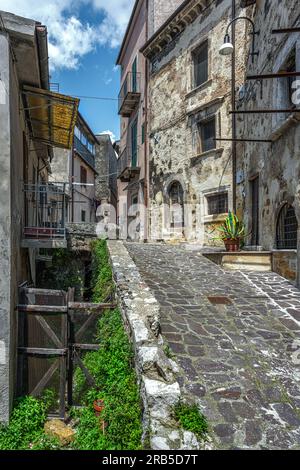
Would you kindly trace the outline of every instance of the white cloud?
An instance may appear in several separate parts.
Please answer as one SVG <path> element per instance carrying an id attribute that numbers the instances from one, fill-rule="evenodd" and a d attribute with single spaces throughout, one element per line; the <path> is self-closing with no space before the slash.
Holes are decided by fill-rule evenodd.
<path id="1" fill-rule="evenodd" d="M 111 140 L 113 144 L 116 140 L 116 137 L 114 133 L 112 131 L 108 130 L 100 132 L 96 135 L 109 135 L 111 139 Z"/>
<path id="2" fill-rule="evenodd" d="M 78 68 L 80 64 L 80 58 L 86 54 L 94 50 L 98 44 L 114 48 L 118 47 L 122 40 L 133 4 L 135 0 L 48 0 L 47 2 L 40 0 L 0 0 L 0 10 L 8 11 L 21 16 L 28 17 L 41 22 L 47 26 L 49 37 L 49 48 L 50 66 L 52 70 L 65 68 L 72 69 Z M 99 23 L 90 24 L 81 20 L 78 16 L 78 10 L 80 6 L 91 9 L 103 15 L 103 20 Z"/>

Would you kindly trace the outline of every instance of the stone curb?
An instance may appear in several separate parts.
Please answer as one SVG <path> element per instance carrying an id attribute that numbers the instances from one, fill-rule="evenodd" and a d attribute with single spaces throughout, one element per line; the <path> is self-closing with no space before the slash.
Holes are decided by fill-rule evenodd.
<path id="1" fill-rule="evenodd" d="M 179 428 L 172 415 L 172 408 L 181 398 L 180 386 L 176 379 L 175 374 L 178 369 L 176 362 L 168 358 L 163 350 L 164 343 L 160 331 L 160 308 L 158 303 L 148 287 L 143 281 L 135 264 L 122 242 L 109 240 L 108 246 L 116 288 L 118 301 L 125 324 L 133 343 L 135 356 L 135 363 L 143 404 L 143 438 L 144 444 L 149 444 L 151 449 L 158 450 L 174 450 L 178 449 L 195 450 L 202 448 L 195 435 Z"/>

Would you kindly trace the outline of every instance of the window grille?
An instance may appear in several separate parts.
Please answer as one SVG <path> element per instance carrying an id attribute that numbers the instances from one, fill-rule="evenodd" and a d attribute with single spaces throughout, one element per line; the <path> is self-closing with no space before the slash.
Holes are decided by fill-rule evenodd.
<path id="1" fill-rule="evenodd" d="M 228 194 L 226 193 L 219 193 L 221 194 L 217 194 L 210 196 L 207 197 L 208 209 L 208 215 L 214 215 L 226 213 L 228 212 Z"/>
<path id="2" fill-rule="evenodd" d="M 278 217 L 277 224 L 277 249 L 297 249 L 297 236 L 298 224 L 294 208 L 290 204 L 285 204 L 281 210 Z"/>

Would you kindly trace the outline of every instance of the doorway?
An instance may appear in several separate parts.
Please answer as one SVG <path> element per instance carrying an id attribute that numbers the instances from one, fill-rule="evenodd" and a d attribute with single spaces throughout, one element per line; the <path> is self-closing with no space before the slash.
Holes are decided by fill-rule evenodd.
<path id="1" fill-rule="evenodd" d="M 258 246 L 259 244 L 259 176 L 257 175 L 250 181 L 251 199 L 251 218 L 252 222 L 251 237 L 251 245 L 254 246 Z"/>

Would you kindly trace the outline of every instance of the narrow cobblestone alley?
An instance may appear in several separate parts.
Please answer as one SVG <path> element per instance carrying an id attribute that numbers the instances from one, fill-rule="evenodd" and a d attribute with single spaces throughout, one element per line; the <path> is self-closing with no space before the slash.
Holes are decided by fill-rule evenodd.
<path id="1" fill-rule="evenodd" d="M 187 251 L 184 246 L 127 243 L 126 247 L 137 266 L 141 275 L 152 291 L 161 307 L 161 321 L 162 333 L 167 340 L 182 369 L 178 380 L 185 394 L 196 398 L 210 424 L 215 447 L 220 449 L 237 448 L 279 449 L 300 448 L 300 362 L 298 357 L 300 324 L 300 292 L 287 281 L 273 273 L 263 273 L 232 271 L 225 271 L 195 251 Z"/>

